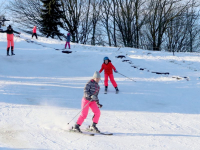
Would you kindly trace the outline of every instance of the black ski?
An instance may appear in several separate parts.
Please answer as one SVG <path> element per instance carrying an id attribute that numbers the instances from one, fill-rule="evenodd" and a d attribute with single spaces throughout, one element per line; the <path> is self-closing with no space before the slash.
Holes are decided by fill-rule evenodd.
<path id="1" fill-rule="evenodd" d="M 109 133 L 101 132 L 100 133 L 92 131 L 88 128 L 86 128 L 86 131 L 91 133 L 103 135 L 113 135 L 113 133 Z"/>
<path id="2" fill-rule="evenodd" d="M 113 133 L 104 133 L 104 132 L 100 132 L 99 134 L 101 134 L 101 135 L 113 135 Z M 98 134 L 98 133 L 97 134 Z"/>
<path id="3" fill-rule="evenodd" d="M 104 91 L 104 94 L 107 94 L 107 91 Z M 114 92 L 117 94 L 120 92 L 118 91 Z"/>
<path id="4" fill-rule="evenodd" d="M 89 136 L 93 136 L 96 135 L 92 133 L 80 132 L 76 132 L 75 130 L 71 129 L 69 129 L 69 132 L 71 132 L 85 135 Z"/>

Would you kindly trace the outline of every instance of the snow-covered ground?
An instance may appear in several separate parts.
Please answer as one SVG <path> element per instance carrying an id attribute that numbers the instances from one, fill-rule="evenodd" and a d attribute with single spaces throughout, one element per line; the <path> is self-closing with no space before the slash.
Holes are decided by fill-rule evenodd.
<path id="1" fill-rule="evenodd" d="M 39 40 L 32 39 L 37 43 L 29 43 L 24 40 L 31 36 L 22 33 L 21 38 L 15 36 L 15 56 L 6 57 L 6 34 L 0 33 L 0 149 L 34 149 L 47 150 L 51 149 L 58 150 L 73 150 L 77 149 L 90 150 L 134 150 L 200 150 L 200 83 L 199 79 L 200 75 L 200 54 L 180 53 L 173 57 L 171 53 L 146 51 L 128 48 L 120 48 L 98 47 L 76 44 L 72 44 L 72 54 L 65 54 L 58 50 L 64 47 L 65 42 L 49 39 L 39 37 Z M 119 72 L 137 82 L 134 82 L 118 74 L 114 74 L 119 87 L 120 93 L 116 95 L 114 89 L 110 83 L 108 94 L 104 95 L 104 85 L 100 82 L 101 90 L 99 95 L 100 103 L 104 105 L 101 111 L 101 116 L 98 127 L 101 131 L 114 133 L 113 136 L 96 135 L 93 137 L 68 132 L 68 129 L 75 124 L 77 118 L 72 121 L 69 126 L 67 123 L 80 111 L 84 85 L 92 76 L 94 72 L 100 70 L 101 65 L 105 56 L 108 56 Z M 91 124 L 92 112 L 90 111 L 88 116 L 80 129 L 84 129 Z M 123 54 L 126 58 L 121 59 L 115 57 Z M 162 75 L 151 72 L 169 73 L 169 75 Z"/>

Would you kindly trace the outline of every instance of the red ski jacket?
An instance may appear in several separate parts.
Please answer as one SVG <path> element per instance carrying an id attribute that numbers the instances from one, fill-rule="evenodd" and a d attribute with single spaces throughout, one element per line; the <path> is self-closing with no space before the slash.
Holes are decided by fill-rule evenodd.
<path id="1" fill-rule="evenodd" d="M 33 31 L 33 33 L 36 33 L 36 26 L 34 26 Z"/>
<path id="2" fill-rule="evenodd" d="M 101 73 L 104 69 L 104 74 L 108 74 L 107 75 L 113 74 L 113 70 L 117 70 L 116 69 L 110 61 L 108 64 L 103 63 L 101 68 L 99 72 Z"/>

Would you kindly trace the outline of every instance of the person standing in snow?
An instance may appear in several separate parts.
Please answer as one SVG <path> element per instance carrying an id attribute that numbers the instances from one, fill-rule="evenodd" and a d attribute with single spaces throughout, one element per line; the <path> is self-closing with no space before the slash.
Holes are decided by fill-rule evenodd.
<path id="1" fill-rule="evenodd" d="M 105 78 L 104 82 L 105 88 L 105 92 L 107 92 L 108 84 L 108 77 L 109 77 L 112 84 L 116 90 L 117 94 L 119 91 L 117 85 L 117 84 L 114 79 L 113 73 L 113 69 L 115 73 L 119 73 L 118 72 L 111 62 L 108 57 L 104 57 L 104 63 L 103 63 L 101 68 L 99 72 L 100 74 L 104 69 L 104 78 Z"/>
<path id="2" fill-rule="evenodd" d="M 93 76 L 93 80 L 92 78 L 85 86 L 84 91 L 84 95 L 82 99 L 82 104 L 81 106 L 83 110 L 82 110 L 81 114 L 78 119 L 74 127 L 73 128 L 74 131 L 82 133 L 82 132 L 79 127 L 81 126 L 83 122 L 86 118 L 88 114 L 89 109 L 90 107 L 94 114 L 93 118 L 93 122 L 91 126 L 90 125 L 90 130 L 94 131 L 95 132 L 100 133 L 100 132 L 96 126 L 98 123 L 100 116 L 100 110 L 99 108 L 103 107 L 101 106 L 103 105 L 99 104 L 98 93 L 99 95 L 100 86 L 98 84 L 100 80 L 100 73 L 97 71 L 96 71 Z"/>
<path id="3" fill-rule="evenodd" d="M 11 56 L 9 54 L 10 46 L 11 44 L 11 55 L 15 55 L 14 52 L 14 34 L 12 33 L 22 34 L 19 32 L 17 32 L 12 29 L 11 25 L 10 25 L 6 28 L 8 29 L 4 31 L 0 31 L 2 33 L 7 33 L 7 56 Z"/>
<path id="4" fill-rule="evenodd" d="M 67 46 L 67 44 L 70 50 L 70 33 L 68 33 L 66 39 L 65 50 Z"/>
<path id="5" fill-rule="evenodd" d="M 37 36 L 37 32 L 36 34 L 37 27 L 35 25 L 33 28 L 32 39 L 34 35 L 36 38 L 37 39 L 38 39 Z"/>

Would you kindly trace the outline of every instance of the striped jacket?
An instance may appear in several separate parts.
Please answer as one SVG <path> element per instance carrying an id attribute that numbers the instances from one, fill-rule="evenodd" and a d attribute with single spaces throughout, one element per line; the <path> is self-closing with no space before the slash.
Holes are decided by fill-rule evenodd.
<path id="1" fill-rule="evenodd" d="M 97 82 L 92 79 L 89 81 L 88 82 L 85 86 L 84 89 L 84 96 L 83 97 L 88 100 L 90 101 L 91 100 L 91 96 L 93 95 L 97 96 L 97 97 L 98 99 L 98 94 L 99 94 L 100 87 Z M 99 99 L 96 100 L 98 101 Z"/>

